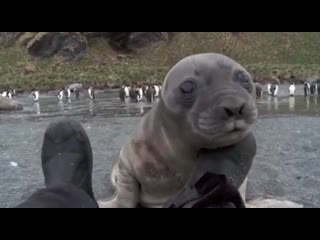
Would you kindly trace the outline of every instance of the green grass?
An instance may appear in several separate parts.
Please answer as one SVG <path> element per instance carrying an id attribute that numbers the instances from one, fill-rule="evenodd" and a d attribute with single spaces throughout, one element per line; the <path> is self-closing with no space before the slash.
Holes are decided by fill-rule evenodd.
<path id="1" fill-rule="evenodd" d="M 71 62 L 64 62 L 59 56 L 44 60 L 32 60 L 27 54 L 25 49 L 14 46 L 7 48 L 0 48 L 0 91 L 7 87 L 29 89 L 36 87 L 41 90 L 49 90 L 59 88 L 68 84 L 76 82 L 82 83 L 86 86 L 93 85 L 98 88 L 115 87 L 123 83 L 151 81 L 149 82 L 161 82 L 170 68 L 183 57 L 193 54 L 207 52 L 216 52 L 225 54 L 235 59 L 247 68 L 257 81 L 262 82 L 269 81 L 274 76 L 280 76 L 283 81 L 289 81 L 294 76 L 296 81 L 300 81 L 309 76 L 320 75 L 320 32 L 286 33 L 244 33 L 234 36 L 226 32 L 218 32 L 204 33 L 177 33 L 170 43 L 161 43 L 138 52 L 130 54 L 124 57 L 110 48 L 107 42 L 101 39 L 90 39 L 89 44 L 90 48 L 82 60 Z M 27 74 L 24 67 L 28 64 L 33 64 L 36 68 L 35 72 Z"/>

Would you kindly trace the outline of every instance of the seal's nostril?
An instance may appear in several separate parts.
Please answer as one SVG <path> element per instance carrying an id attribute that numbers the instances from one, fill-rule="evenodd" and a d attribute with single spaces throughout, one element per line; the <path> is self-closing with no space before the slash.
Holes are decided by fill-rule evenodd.
<path id="1" fill-rule="evenodd" d="M 239 112 L 239 114 L 242 115 L 245 107 L 245 104 L 244 104 L 240 107 Z"/>
<path id="2" fill-rule="evenodd" d="M 243 116 L 245 108 L 245 104 L 243 104 L 236 107 L 237 106 L 233 107 L 223 107 L 224 113 L 225 111 L 225 116 L 227 116 L 229 118 L 235 117 L 239 117 Z"/>
<path id="3" fill-rule="evenodd" d="M 228 117 L 232 117 L 234 115 L 233 111 L 228 108 L 224 108 L 224 110 L 226 113 Z"/>

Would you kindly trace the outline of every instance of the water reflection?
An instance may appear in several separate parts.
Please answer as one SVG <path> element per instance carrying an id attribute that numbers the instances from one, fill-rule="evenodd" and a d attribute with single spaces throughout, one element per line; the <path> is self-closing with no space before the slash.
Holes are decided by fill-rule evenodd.
<path id="1" fill-rule="evenodd" d="M 68 111 L 71 112 L 72 110 L 72 108 L 71 99 L 68 99 L 68 106 L 67 104 L 68 108 Z"/>
<path id="2" fill-rule="evenodd" d="M 276 97 L 273 98 L 274 102 L 275 110 L 278 111 L 279 107 L 279 105 L 278 98 Z"/>
<path id="3" fill-rule="evenodd" d="M 67 114 L 70 117 L 84 118 L 82 117 L 87 116 L 98 118 L 123 117 L 128 117 L 143 116 L 158 100 L 156 98 L 156 102 L 150 103 L 144 102 L 132 103 L 128 100 L 121 102 L 117 94 L 104 93 L 98 95 L 97 99 L 93 101 L 83 97 L 78 101 L 73 99 L 71 100 L 57 101 L 55 96 L 41 96 L 39 103 L 34 103 L 30 98 L 30 96 L 19 97 L 18 100 L 24 104 L 25 108 L 23 111 L 1 114 L 0 119 L 3 120 L 9 118 L 13 118 L 17 119 L 22 118 L 34 118 L 36 113 L 37 117 L 45 118 L 56 117 L 62 117 Z M 312 96 L 281 97 L 279 96 L 275 97 L 264 95 L 262 98 L 257 100 L 260 115 L 267 114 L 285 114 L 289 113 L 313 115 L 320 115 L 320 107 L 318 106 L 320 95 Z"/>
<path id="4" fill-rule="evenodd" d="M 310 108 L 310 97 L 309 96 L 305 96 L 306 109 L 309 110 Z"/>
<path id="5" fill-rule="evenodd" d="M 59 105 L 60 112 L 65 112 L 64 103 L 62 101 L 58 101 L 58 105 Z"/>
<path id="6" fill-rule="evenodd" d="M 278 111 L 279 107 L 279 102 L 277 97 L 269 96 L 267 98 L 268 107 L 268 111 L 272 111 L 273 110 Z"/>
<path id="7" fill-rule="evenodd" d="M 318 101 L 318 96 L 312 96 L 314 99 L 314 105 L 317 105 Z"/>
<path id="8" fill-rule="evenodd" d="M 88 109 L 91 116 L 101 115 L 106 117 L 121 116 L 143 116 L 155 103 L 140 102 L 136 103 L 132 103 L 128 100 L 122 103 L 118 98 L 105 95 L 96 100 L 80 99 L 80 101 L 72 101 L 71 99 L 63 101 L 54 101 L 51 98 L 46 101 L 34 103 L 33 108 L 37 115 L 50 112 L 55 113 L 59 112 L 63 115 L 65 113 L 79 115 L 84 115 L 88 114 Z M 312 96 L 279 97 L 264 96 L 258 100 L 259 110 L 266 111 L 272 113 L 307 113 L 307 112 L 320 114 L 320 109 L 318 105 L 320 96 L 316 95 Z"/>
<path id="9" fill-rule="evenodd" d="M 145 107 L 144 103 L 141 103 L 140 106 L 140 113 L 142 116 L 145 112 Z"/>
<path id="10" fill-rule="evenodd" d="M 320 109 L 318 105 L 320 97 L 320 96 L 316 95 L 312 96 L 306 96 L 284 97 L 275 97 L 269 96 L 262 98 L 258 100 L 258 105 L 262 112 L 266 111 L 271 113 L 273 112 L 284 113 L 288 112 L 289 113 L 295 112 L 293 113 L 315 113 L 319 114 L 320 113 Z"/>
<path id="11" fill-rule="evenodd" d="M 42 114 L 41 113 L 40 103 L 39 102 L 35 102 L 34 104 L 34 108 L 37 114 L 38 115 Z"/>
<path id="12" fill-rule="evenodd" d="M 95 102 L 91 100 L 89 103 L 89 108 L 91 116 L 93 113 L 94 103 Z"/>
<path id="13" fill-rule="evenodd" d="M 269 96 L 268 95 L 267 103 L 268 109 L 267 107 L 268 111 L 271 111 L 272 109 L 272 101 L 271 101 L 273 97 Z"/>
<path id="14" fill-rule="evenodd" d="M 73 99 L 63 99 L 63 101 L 57 101 L 56 96 L 41 95 L 38 103 L 35 103 L 31 100 L 29 95 L 21 96 L 20 94 L 18 101 L 24 104 L 24 110 L 17 112 L 8 113 L 4 115 L 0 115 L 1 120 L 8 118 L 13 118 L 18 119 L 23 117 L 25 119 L 29 118 L 34 119 L 35 117 L 34 113 L 42 119 L 45 119 L 53 117 L 62 117 L 66 115 L 70 117 L 81 118 L 88 116 L 98 118 L 123 117 L 129 117 L 142 116 L 151 108 L 154 103 L 141 102 L 135 103 L 131 103 L 128 98 L 125 102 L 121 102 L 117 94 L 107 92 L 105 93 L 100 93 L 95 100 L 91 100 L 86 97 L 82 97 L 77 101 Z"/>
<path id="15" fill-rule="evenodd" d="M 289 97 L 289 107 L 290 111 L 294 111 L 295 109 L 295 97 Z"/>

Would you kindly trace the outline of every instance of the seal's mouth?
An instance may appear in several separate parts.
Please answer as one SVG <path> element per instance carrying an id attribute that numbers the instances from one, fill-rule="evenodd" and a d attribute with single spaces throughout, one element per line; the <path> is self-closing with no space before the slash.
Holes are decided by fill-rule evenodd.
<path id="1" fill-rule="evenodd" d="M 199 118 L 198 121 L 194 124 L 196 128 L 197 132 L 198 132 L 209 137 L 218 137 L 224 135 L 235 133 L 239 133 L 248 131 L 254 123 L 255 122 L 255 118 L 245 119 L 234 119 L 227 121 L 222 122 L 218 120 L 217 120 L 213 117 L 212 119 L 204 118 L 206 119 Z"/>
<path id="2" fill-rule="evenodd" d="M 226 123 L 225 128 L 226 128 L 226 132 L 235 133 L 233 132 L 243 131 L 247 129 L 248 129 L 249 125 L 250 124 L 248 124 L 243 120 L 236 120 Z"/>
<path id="3" fill-rule="evenodd" d="M 252 107 L 252 111 L 246 113 L 246 115 L 241 117 L 231 117 L 227 119 L 222 119 L 217 112 L 212 109 L 196 116 L 194 116 L 193 121 L 193 132 L 202 138 L 201 144 L 205 147 L 210 148 L 220 146 L 227 146 L 235 143 L 239 141 L 248 135 L 257 119 L 257 110 Z"/>

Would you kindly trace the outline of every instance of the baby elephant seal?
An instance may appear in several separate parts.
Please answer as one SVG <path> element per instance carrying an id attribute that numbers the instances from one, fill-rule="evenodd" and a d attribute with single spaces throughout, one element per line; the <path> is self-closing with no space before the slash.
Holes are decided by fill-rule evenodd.
<path id="1" fill-rule="evenodd" d="M 111 176 L 115 191 L 114 195 L 109 201 L 99 203 L 101 207 L 110 208 L 133 208 L 138 206 L 147 207 L 161 207 L 185 185 L 195 169 L 197 157 L 201 149 L 214 149 L 233 145 L 242 140 L 250 134 L 257 117 L 255 86 L 249 73 L 239 64 L 233 60 L 223 55 L 211 53 L 190 56 L 182 60 L 169 71 L 161 89 L 160 98 L 142 119 L 130 138 L 121 150 L 119 160 L 115 163 Z"/>

